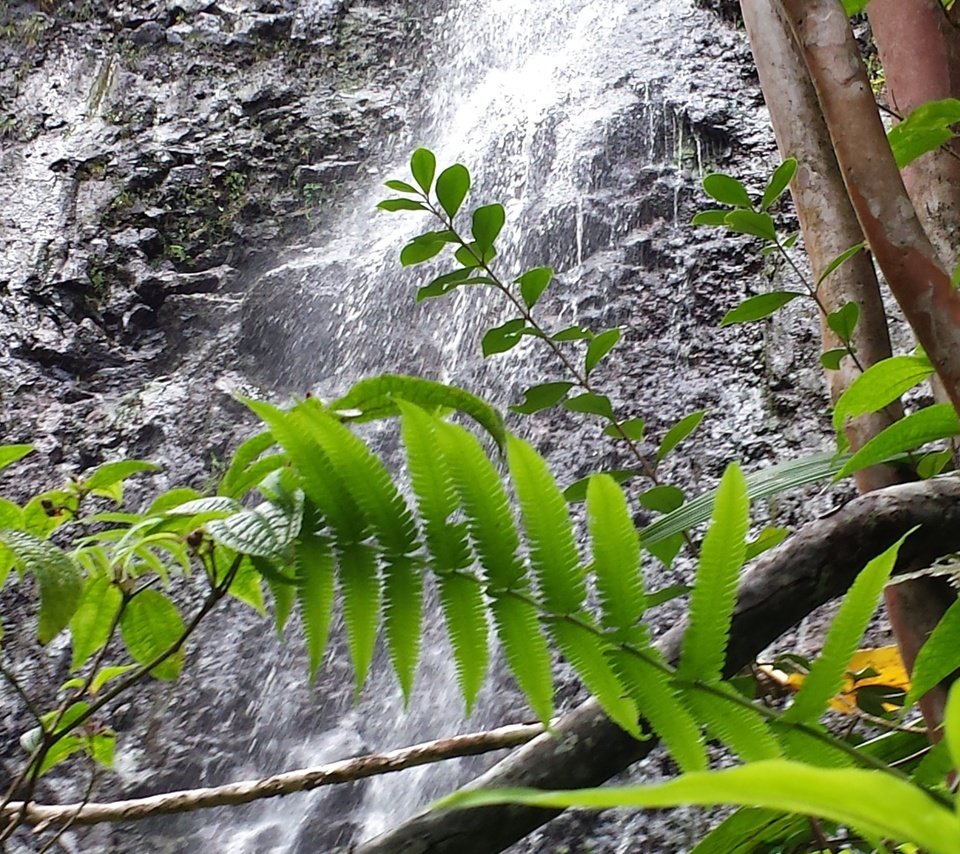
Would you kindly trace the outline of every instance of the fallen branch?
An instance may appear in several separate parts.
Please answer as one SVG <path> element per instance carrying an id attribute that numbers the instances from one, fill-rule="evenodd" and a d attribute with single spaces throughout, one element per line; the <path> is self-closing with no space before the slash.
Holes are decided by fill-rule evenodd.
<path id="1" fill-rule="evenodd" d="M 319 766 L 282 773 L 264 779 L 243 781 L 222 786 L 185 790 L 107 803 L 81 803 L 57 805 L 11 802 L 0 813 L 0 818 L 8 818 L 23 812 L 23 821 L 36 827 L 38 831 L 61 824 L 81 825 L 132 820 L 219 806 L 244 804 L 256 800 L 280 796 L 334 784 L 348 782 L 453 758 L 469 756 L 522 745 L 545 731 L 541 724 L 503 726 L 493 730 L 443 738 L 384 753 L 357 757 Z"/>
<path id="2" fill-rule="evenodd" d="M 827 516 L 809 523 L 747 571 L 742 579 L 727 652 L 726 675 L 732 675 L 755 658 L 768 645 L 819 606 L 844 593 L 862 568 L 914 527 L 921 526 L 903 545 L 895 572 L 909 572 L 928 565 L 938 557 L 960 550 L 960 479 L 951 477 L 895 486 L 860 497 Z M 565 789 L 597 786 L 648 754 L 657 742 L 653 736 L 639 743 L 610 721 L 592 698 L 556 722 L 550 736 L 538 737 L 475 780 L 468 788 L 517 786 L 552 789 Z M 509 805 L 421 813 L 391 831 L 354 849 L 355 854 L 485 854 L 505 849 L 562 811 Z M 679 625 L 663 636 L 656 644 L 668 661 L 676 662 L 685 626 Z"/>

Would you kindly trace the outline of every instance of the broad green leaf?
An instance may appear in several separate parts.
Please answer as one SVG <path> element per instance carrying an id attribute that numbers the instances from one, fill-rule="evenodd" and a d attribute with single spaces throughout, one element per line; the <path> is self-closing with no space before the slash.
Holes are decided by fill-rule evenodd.
<path id="1" fill-rule="evenodd" d="M 615 417 L 611 402 L 607 396 L 594 393 L 585 393 L 573 398 L 569 398 L 563 402 L 562 406 L 570 411 L 596 415 L 614 421 Z"/>
<path id="2" fill-rule="evenodd" d="M 405 182 L 398 180 L 389 180 L 385 182 L 385 186 L 395 191 L 415 194 L 419 192 L 416 188 Z"/>
<path id="3" fill-rule="evenodd" d="M 520 506 L 529 547 L 530 559 L 537 577 L 541 594 L 548 610 L 557 614 L 568 614 L 577 611 L 582 605 L 586 595 L 585 582 L 567 505 L 544 460 L 529 444 L 514 436 L 508 436 L 507 459 Z"/>
<path id="4" fill-rule="evenodd" d="M 477 695 L 486 675 L 489 658 L 487 637 L 488 633 L 486 613 L 481 586 L 475 581 L 459 574 L 449 573 L 436 577 L 441 608 L 453 648 L 457 677 L 465 703 L 467 716 L 472 711 Z"/>
<path id="5" fill-rule="evenodd" d="M 77 563 L 53 543 L 25 531 L 4 529 L 0 533 L 0 543 L 13 554 L 18 563 L 37 580 L 40 597 L 37 637 L 41 645 L 50 642 L 69 622 L 80 602 L 84 588 L 82 573 Z"/>
<path id="6" fill-rule="evenodd" d="M 827 316 L 827 323 L 830 329 L 843 341 L 849 343 L 859 319 L 860 309 L 857 303 L 852 301 Z"/>
<path id="7" fill-rule="evenodd" d="M 949 607 L 919 651 L 912 670 L 910 690 L 905 705 L 912 705 L 926 693 L 955 671 L 960 663 L 957 656 L 960 649 L 960 600 L 956 600 Z"/>
<path id="8" fill-rule="evenodd" d="M 443 250 L 446 245 L 445 241 L 423 242 L 418 242 L 414 241 L 404 246 L 400 253 L 400 262 L 403 267 L 413 266 L 424 262 L 436 256 Z"/>
<path id="9" fill-rule="evenodd" d="M 895 356 L 880 361 L 872 365 L 855 379 L 838 400 L 833 413 L 833 427 L 839 433 L 843 428 L 847 418 L 855 418 L 866 413 L 876 412 L 898 399 L 906 392 L 933 374 L 933 367 L 926 356 Z"/>
<path id="10" fill-rule="evenodd" d="M 90 491 L 106 488 L 124 480 L 137 473 L 151 471 L 159 471 L 161 466 L 142 460 L 122 460 L 124 461 L 111 462 L 100 465 L 88 476 L 84 477 L 81 483 L 82 487 Z"/>
<path id="11" fill-rule="evenodd" d="M 381 210 L 389 212 L 406 211 L 425 211 L 429 209 L 422 203 L 411 199 L 399 198 L 394 199 L 385 199 L 378 203 L 377 208 Z"/>
<path id="12" fill-rule="evenodd" d="M 910 782 L 874 771 L 845 768 L 820 768 L 797 762 L 777 759 L 762 761 L 727 770 L 689 773 L 663 784 L 634 787 L 612 787 L 552 792 L 524 789 L 495 789 L 461 790 L 436 803 L 433 808 L 463 808 L 505 803 L 559 809 L 578 807 L 601 809 L 630 806 L 651 808 L 685 805 L 711 805 L 726 804 L 763 807 L 787 812 L 814 815 L 851 826 L 870 835 L 914 843 L 930 854 L 953 854 L 960 849 L 960 823 L 956 815 Z"/>
<path id="13" fill-rule="evenodd" d="M 691 224 L 695 226 L 711 226 L 713 227 L 726 226 L 726 217 L 729 212 L 727 209 L 713 209 L 699 212 L 692 218 Z"/>
<path id="14" fill-rule="evenodd" d="M 764 190 L 760 207 L 760 211 L 766 211 L 783 193 L 787 188 L 797 169 L 797 160 L 790 156 L 776 168 Z"/>
<path id="15" fill-rule="evenodd" d="M 122 600 L 122 595 L 119 589 L 106 574 L 87 578 L 81 599 L 69 623 L 72 641 L 72 652 L 71 671 L 75 671 L 80 667 L 107 642 L 110 630 Z"/>
<path id="16" fill-rule="evenodd" d="M 98 670 L 91 682 L 88 690 L 89 696 L 94 696 L 107 684 L 117 678 L 135 669 L 136 665 L 129 664 L 127 665 L 117 665 L 104 667 Z"/>
<path id="17" fill-rule="evenodd" d="M 93 761 L 106 768 L 113 768 L 116 740 L 116 734 L 109 730 L 95 733 L 86 737 L 86 748 Z"/>
<path id="18" fill-rule="evenodd" d="M 702 182 L 703 189 L 716 201 L 736 207 L 751 208 L 752 203 L 746 190 L 742 183 L 733 177 L 720 173 L 713 173 L 706 176 Z"/>
<path id="19" fill-rule="evenodd" d="M 779 527 L 767 526 L 755 538 L 747 543 L 745 562 L 749 562 L 766 551 L 778 545 L 786 539 L 790 532 L 788 529 Z"/>
<path id="20" fill-rule="evenodd" d="M 669 513 L 682 506 L 685 500 L 685 496 L 682 490 L 675 486 L 666 484 L 659 484 L 641 493 L 638 499 L 640 504 L 647 509 L 662 513 Z"/>
<path id="21" fill-rule="evenodd" d="M 510 669 L 528 702 L 540 721 L 548 726 L 553 715 L 553 685 L 550 652 L 545 639 L 539 629 L 539 613 L 534 605 L 517 597 L 508 595 L 494 596 L 491 608 L 503 651 Z"/>
<path id="22" fill-rule="evenodd" d="M 831 261 L 817 279 L 816 286 L 818 286 L 839 267 L 866 247 L 865 242 L 861 242 L 846 250 Z"/>
<path id="23" fill-rule="evenodd" d="M 884 552 L 869 562 L 857 576 L 830 627 L 820 655 L 813 664 L 792 704 L 783 714 L 783 721 L 816 722 L 827 708 L 829 702 L 840 690 L 850 661 L 877 605 L 884 586 L 895 564 L 899 550 L 907 535 L 905 535 Z"/>
<path id="24" fill-rule="evenodd" d="M 412 153 L 410 164 L 411 171 L 417 183 L 425 193 L 429 193 L 431 188 L 436 168 L 436 158 L 432 151 L 425 148 L 418 148 Z"/>
<path id="25" fill-rule="evenodd" d="M 659 463 L 683 441 L 693 433 L 698 427 L 706 414 L 707 410 L 698 410 L 684 417 L 670 428 L 661 442 L 656 455 L 656 461 Z"/>
<path id="26" fill-rule="evenodd" d="M 460 268 L 449 273 L 436 277 L 427 285 L 419 289 L 416 296 L 416 303 L 427 299 L 440 297 L 465 284 L 472 275 L 472 270 L 465 268 Z"/>
<path id="27" fill-rule="evenodd" d="M 528 309 L 533 307 L 548 286 L 554 275 L 554 270 L 549 267 L 538 267 L 527 271 L 514 281 L 520 285 L 522 299 Z"/>
<path id="28" fill-rule="evenodd" d="M 892 127 L 887 136 L 897 164 L 901 169 L 925 153 L 932 151 L 949 142 L 955 135 L 952 126 L 960 121 L 960 101 L 951 97 L 940 100 L 927 102 L 914 109 L 905 119 Z"/>
<path id="29" fill-rule="evenodd" d="M 942 473 L 946 467 L 953 459 L 953 452 L 951 447 L 944 450 L 930 453 L 923 456 L 917 463 L 915 469 L 918 476 L 922 479 L 928 479 L 936 476 Z"/>
<path id="30" fill-rule="evenodd" d="M 842 359 L 850 353 L 846 348 L 834 348 L 823 352 L 820 356 L 819 360 L 822 366 L 828 370 L 839 370 L 841 365 Z"/>
<path id="31" fill-rule="evenodd" d="M 690 604 L 690 623 L 683 638 L 679 671 L 684 678 L 711 681 L 719 679 L 722 672 L 740 571 L 745 560 L 746 548 L 745 540 L 749 523 L 749 501 L 746 481 L 738 465 L 732 464 L 727 467 L 718 487 L 711 523 L 703 542 Z"/>
<path id="32" fill-rule="evenodd" d="M 604 628 L 629 631 L 637 625 L 645 609 L 640 544 L 624 493 L 610 475 L 598 474 L 590 478 L 587 493 L 587 515 L 593 554 L 592 569 L 595 575 Z"/>
<path id="33" fill-rule="evenodd" d="M 229 595 L 253 608 L 256 612 L 262 616 L 266 614 L 261 575 L 250 560 L 242 560 L 228 591 Z"/>
<path id="34" fill-rule="evenodd" d="M 953 769 L 960 769 L 960 689 L 955 681 L 950 690 L 944 714 L 944 739 L 951 756 Z"/>
<path id="35" fill-rule="evenodd" d="M 564 498 L 569 502 L 580 502 L 586 499 L 589 482 L 594 475 L 590 475 L 576 481 L 564 489 Z M 617 483 L 624 483 L 632 478 L 643 474 L 642 469 L 621 469 L 617 470 L 609 470 L 597 473 L 603 475 L 611 477 Z"/>
<path id="36" fill-rule="evenodd" d="M 675 533 L 665 537 L 650 541 L 643 539 L 642 544 L 650 553 L 663 563 L 666 568 L 670 569 L 674 561 L 684 545 L 685 540 L 683 533 Z"/>
<path id="37" fill-rule="evenodd" d="M 4 444 L 0 446 L 0 470 L 18 461 L 33 451 L 35 447 L 31 444 Z"/>
<path id="38" fill-rule="evenodd" d="M 425 410 L 435 412 L 444 409 L 452 409 L 467 415 L 487 431 L 499 447 L 503 447 L 506 435 L 501 414 L 483 399 L 462 389 L 422 378 L 395 374 L 385 374 L 359 381 L 342 397 L 328 404 L 328 409 L 341 417 L 349 417 L 343 414 L 350 411 L 349 420 L 366 421 L 400 415 L 399 401 L 412 403 Z"/>
<path id="39" fill-rule="evenodd" d="M 550 336 L 553 341 L 560 342 L 583 340 L 589 340 L 594 337 L 594 333 L 587 329 L 578 325 L 573 325 L 562 330 Z"/>
<path id="40" fill-rule="evenodd" d="M 474 211 L 472 225 L 472 234 L 478 247 L 485 250 L 493 246 L 502 229 L 505 222 L 505 212 L 503 206 L 499 204 L 492 204 L 478 208 Z"/>
<path id="41" fill-rule="evenodd" d="M 524 318 L 515 318 L 497 327 L 489 329 L 482 338 L 482 351 L 485 358 L 495 354 L 507 352 L 519 343 L 522 337 L 525 326 Z"/>
<path id="42" fill-rule="evenodd" d="M 555 405 L 565 398 L 570 389 L 575 385 L 571 382 L 552 382 L 534 386 L 525 390 L 523 402 L 509 407 L 511 411 L 521 414 L 532 414 Z"/>
<path id="43" fill-rule="evenodd" d="M 197 491 L 191 488 L 175 488 L 159 495 L 150 505 L 143 515 L 148 517 L 166 512 L 189 501 L 197 500 L 201 498 L 201 494 Z"/>
<path id="44" fill-rule="evenodd" d="M 834 479 L 838 480 L 858 470 L 883 462 L 893 455 L 920 447 L 928 442 L 952 437 L 960 433 L 960 421 L 952 404 L 933 404 L 892 424 L 858 450 L 843 466 Z"/>
<path id="45" fill-rule="evenodd" d="M 622 331 L 618 328 L 613 328 L 597 334 L 588 345 L 585 358 L 585 375 L 589 375 L 600 361 L 614 348 L 620 339 Z"/>
<path id="46" fill-rule="evenodd" d="M 239 553 L 279 559 L 299 531 L 302 514 L 302 493 L 301 498 L 293 508 L 284 508 L 269 502 L 264 502 L 252 509 L 242 511 L 226 518 L 207 522 L 205 528 L 213 540 Z"/>
<path id="47" fill-rule="evenodd" d="M 615 425 L 611 425 L 604 428 L 603 434 L 615 439 L 623 439 L 624 437 L 634 442 L 642 442 L 645 434 L 645 420 L 640 418 L 635 418 Z"/>
<path id="48" fill-rule="evenodd" d="M 490 263 L 496 256 L 496 251 L 493 247 L 481 248 L 474 242 L 470 242 L 468 245 L 462 246 L 455 251 L 455 257 L 458 262 L 462 264 L 465 268 L 474 269 Z"/>
<path id="49" fill-rule="evenodd" d="M 798 292 L 782 291 L 762 294 L 746 299 L 722 318 L 720 326 L 724 327 L 738 323 L 753 322 L 768 317 L 793 300 L 804 295 Z"/>
<path id="50" fill-rule="evenodd" d="M 148 588 L 137 593 L 128 603 L 121 617 L 120 626 L 122 639 L 131 657 L 141 665 L 148 665 L 181 641 L 185 630 L 185 626 L 174 603 L 158 591 Z M 184 664 L 184 650 L 182 645 L 168 657 L 150 671 L 150 675 L 159 680 L 176 680 Z"/>
<path id="51" fill-rule="evenodd" d="M 436 188 L 437 199 L 443 209 L 452 220 L 458 211 L 470 187 L 470 178 L 468 170 L 462 164 L 454 164 L 441 172 L 437 179 Z"/>
<path id="52" fill-rule="evenodd" d="M 728 228 L 736 232 L 754 236 L 774 243 L 777 238 L 775 226 L 769 214 L 748 210 L 738 209 L 727 214 L 725 221 Z"/>
<path id="53" fill-rule="evenodd" d="M 227 516 L 242 510 L 242 505 L 234 499 L 226 496 L 210 496 L 176 503 L 161 511 L 172 516 L 194 516 L 211 514 L 217 516 Z"/>

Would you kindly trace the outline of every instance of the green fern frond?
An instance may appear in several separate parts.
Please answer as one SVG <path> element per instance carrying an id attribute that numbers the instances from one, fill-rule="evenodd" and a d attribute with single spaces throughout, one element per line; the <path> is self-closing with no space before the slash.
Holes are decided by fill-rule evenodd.
<path id="1" fill-rule="evenodd" d="M 366 421 L 395 416 L 402 410 L 402 402 L 408 402 L 434 413 L 445 409 L 459 411 L 469 416 L 487 431 L 502 450 L 506 436 L 502 417 L 498 411 L 480 398 L 462 389 L 417 377 L 387 374 L 360 381 L 355 384 L 346 395 L 330 403 L 327 408 L 336 415 L 347 420 Z"/>
<path id="2" fill-rule="evenodd" d="M 394 556 L 387 559 L 384 568 L 384 630 L 389 655 L 401 687 L 405 704 L 409 702 L 417 663 L 419 658 L 422 627 L 423 595 L 423 584 L 420 559 L 405 556 Z"/>
<path id="3" fill-rule="evenodd" d="M 816 721 L 826 709 L 830 699 L 840 690 L 848 664 L 877 606 L 880 595 L 893 569 L 901 546 L 911 531 L 874 559 L 860 572 L 844 599 L 829 629 L 821 654 L 814 663 L 800 690 L 782 717 L 787 721 Z"/>
<path id="4" fill-rule="evenodd" d="M 294 588 L 299 603 L 309 659 L 309 670 L 311 681 L 315 678 L 326 648 L 331 623 L 334 598 L 335 576 L 334 555 L 328 540 L 314 533 L 311 524 L 306 524 L 294 546 L 298 585 Z"/>
<path id="5" fill-rule="evenodd" d="M 691 597 L 689 626 L 683 639 L 679 672 L 686 679 L 712 681 L 721 677 L 735 600 L 738 577 L 746 555 L 746 539 L 749 517 L 749 502 L 745 480 L 739 466 L 732 464 L 726 469 L 718 488 L 711 523 L 702 545 L 700 560 Z"/>
<path id="6" fill-rule="evenodd" d="M 696 845 L 690 854 L 752 854 L 759 850 L 766 850 L 763 845 L 793 838 L 798 831 L 809 828 L 809 821 L 807 817 L 783 813 L 768 809 L 747 807 L 739 809 L 723 821 Z"/>
<path id="7" fill-rule="evenodd" d="M 272 435 L 288 454 L 298 473 L 305 493 L 311 499 L 335 534 L 337 542 L 358 542 L 364 539 L 368 530 L 368 522 L 339 476 L 323 448 L 298 417 L 295 421 L 294 415 L 262 402 L 245 400 L 246 405 L 270 427 Z"/>
<path id="8" fill-rule="evenodd" d="M 320 406 L 318 401 L 310 399 L 297 406 L 291 413 L 291 419 L 317 440 L 351 495 L 366 515 L 377 538 L 388 554 L 401 555 L 415 551 L 418 545 L 417 533 L 412 514 L 384 465 L 362 440 Z"/>
<path id="9" fill-rule="evenodd" d="M 381 594 L 376 552 L 369 546 L 362 544 L 348 544 L 340 550 L 337 556 L 339 580 L 348 645 L 356 676 L 356 696 L 360 694 L 372 661 L 380 619 L 380 608 Z"/>
<path id="10" fill-rule="evenodd" d="M 500 641 L 509 667 L 532 709 L 545 726 L 549 725 L 553 712 L 553 684 L 549 649 L 539 627 L 539 616 L 536 607 L 532 603 L 508 594 L 494 598 L 491 607 Z"/>
<path id="11" fill-rule="evenodd" d="M 442 610 L 453 648 L 458 681 L 464 698 L 467 716 L 471 712 L 479 690 L 485 678 L 489 660 L 487 619 L 481 585 L 475 580 L 456 573 L 448 573 L 437 577 L 438 592 Z"/>
<path id="12" fill-rule="evenodd" d="M 645 610 L 645 599 L 641 566 L 640 542 L 623 492 L 612 477 L 605 475 L 594 475 L 590 480 L 587 491 L 587 516 L 593 551 L 593 566 L 602 613 L 602 623 L 607 629 L 628 630 L 636 625 Z"/>
<path id="13" fill-rule="evenodd" d="M 581 608 L 586 595 L 586 586 L 566 501 L 550 473 L 545 461 L 528 443 L 512 435 L 507 440 L 508 463 L 518 498 L 529 547 L 531 563 L 536 573 L 544 603 L 547 609 L 558 614 L 572 614 Z"/>
<path id="14" fill-rule="evenodd" d="M 402 413 L 402 434 L 407 453 L 408 466 L 413 492 L 416 497 L 424 534 L 433 569 L 438 573 L 469 567 L 473 560 L 465 524 L 453 524 L 449 519 L 458 506 L 456 489 L 443 455 L 437 451 L 438 443 L 435 419 L 418 407 L 400 400 L 397 404 Z"/>
<path id="15" fill-rule="evenodd" d="M 718 696 L 691 691 L 686 693 L 685 700 L 698 720 L 705 725 L 712 736 L 725 744 L 745 761 L 749 762 L 782 757 L 783 752 L 779 743 L 759 713 L 737 702 L 736 696 L 727 701 Z M 717 685 L 718 690 L 731 694 L 734 689 Z"/>
<path id="16" fill-rule="evenodd" d="M 780 721 L 775 720 L 771 722 L 771 727 L 777 735 L 784 754 L 789 759 L 820 767 L 850 767 L 855 765 L 854 758 L 841 748 L 833 745 L 830 740 L 831 735 L 828 728 L 819 723 L 807 723 L 804 730 L 792 725 L 788 722 L 782 720 L 782 715 Z M 818 731 L 827 738 L 817 738 L 812 731 Z"/>
<path id="17" fill-rule="evenodd" d="M 282 573 L 278 571 L 271 560 L 250 555 L 249 559 L 259 573 L 263 576 L 274 600 L 274 622 L 278 636 L 282 636 L 285 627 L 296 601 L 296 591 L 294 585 L 285 581 Z"/>
<path id="18" fill-rule="evenodd" d="M 435 425 L 438 448 L 453 479 L 467 522 L 474 548 L 491 586 L 508 590 L 525 586 L 525 569 L 518 557 L 519 538 L 508 498 L 498 474 L 477 440 L 471 433 L 456 425 L 438 421 Z"/>
<path id="19" fill-rule="evenodd" d="M 697 723 L 681 702 L 671 682 L 671 678 L 653 663 L 646 661 L 628 650 L 619 649 L 610 654 L 610 659 L 616 671 L 629 690 L 640 713 L 665 744 L 670 754 L 684 771 L 703 770 L 707 767 L 706 749 Z M 648 647 L 647 653 L 652 656 L 657 653 Z"/>
<path id="20" fill-rule="evenodd" d="M 643 738 L 639 727 L 637 707 L 628 691 L 607 658 L 613 647 L 589 629 L 569 620 L 555 619 L 549 622 L 549 633 L 564 657 L 572 665 L 578 676 L 592 695 L 596 698 L 608 716 L 624 730 L 638 739 Z M 577 619 L 589 620 L 588 615 L 580 614 Z"/>

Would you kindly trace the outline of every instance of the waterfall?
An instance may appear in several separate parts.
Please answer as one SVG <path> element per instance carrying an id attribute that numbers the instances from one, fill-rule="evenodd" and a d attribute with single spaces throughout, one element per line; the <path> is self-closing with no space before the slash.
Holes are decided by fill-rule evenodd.
<path id="1" fill-rule="evenodd" d="M 357 183 L 334 227 L 283 259 L 260 278 L 247 298 L 242 343 L 252 375 L 268 389 L 312 391 L 327 399 L 341 393 L 360 377 L 383 371 L 414 373 L 472 388 L 504 407 L 525 386 L 560 374 L 533 344 L 484 363 L 479 352 L 480 331 L 506 318 L 504 306 L 480 289 L 461 289 L 454 297 L 415 306 L 413 296 L 423 276 L 400 269 L 396 254 L 408 238 L 429 227 L 415 215 L 374 213 L 385 178 L 407 178 L 406 158 L 416 144 L 435 150 L 440 168 L 458 161 L 470 167 L 474 185 L 466 204 L 504 203 L 508 223 L 498 244 L 505 279 L 533 265 L 551 264 L 559 277 L 540 308 L 545 325 L 623 326 L 626 334 L 616 369 L 597 372 L 614 403 L 629 416 L 643 387 L 644 411 L 657 432 L 693 408 L 707 404 L 735 413 L 739 426 L 714 435 L 696 473 L 712 473 L 733 444 L 750 441 L 762 402 L 755 384 L 714 390 L 708 350 L 729 346 L 708 336 L 693 346 L 693 329 L 715 323 L 694 286 L 702 258 L 687 227 L 700 165 L 720 151 L 684 118 L 701 52 L 692 35 L 711 25 L 707 16 L 681 0 L 450 0 L 433 25 L 430 45 L 410 45 L 430 66 L 414 122 L 384 149 L 390 156 L 370 166 L 369 183 Z M 382 654 L 358 705 L 352 703 L 351 677 L 343 643 L 333 642 L 315 689 L 304 685 L 306 669 L 298 638 L 292 636 L 277 654 L 262 623 L 250 630 L 222 623 L 223 648 L 232 647 L 233 685 L 247 705 L 212 715 L 209 724 L 236 733 L 229 756 L 218 758 L 215 769 L 223 780 L 246 778 L 530 717 L 503 673 L 492 676 L 470 721 L 464 719 L 442 622 L 436 609 L 428 614 L 423 659 L 408 711 Z M 491 763 L 483 758 L 416 769 L 351 785 L 151 825 L 153 850 L 248 852 L 326 852 L 386 829 Z M 564 483 L 618 460 L 592 425 L 562 413 L 513 425 L 538 443 Z M 742 85 L 729 58 L 709 70 L 712 92 Z M 220 655 L 202 654 L 199 678 L 221 665 Z M 562 677 L 561 697 L 571 703 L 578 689 L 573 679 Z M 715 293 L 739 293 L 736 281 L 717 284 Z M 737 352 L 749 360 L 752 344 L 747 339 Z M 390 454 L 391 428 L 379 428 Z"/>

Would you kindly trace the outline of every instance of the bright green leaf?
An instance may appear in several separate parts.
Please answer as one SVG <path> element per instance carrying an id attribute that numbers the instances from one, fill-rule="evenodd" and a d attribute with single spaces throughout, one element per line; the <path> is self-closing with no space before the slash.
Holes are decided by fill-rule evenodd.
<path id="1" fill-rule="evenodd" d="M 737 323 L 753 322 L 768 317 L 790 302 L 803 294 L 796 292 L 783 291 L 762 294 L 748 298 L 735 308 L 726 314 L 721 321 L 721 328 Z"/>
<path id="2" fill-rule="evenodd" d="M 706 414 L 707 410 L 698 410 L 686 416 L 672 426 L 665 435 L 658 449 L 656 457 L 657 463 L 661 461 L 696 430 Z"/>
<path id="3" fill-rule="evenodd" d="M 855 379 L 838 400 L 834 410 L 833 421 L 834 429 L 839 433 L 843 428 L 847 419 L 878 411 L 901 397 L 904 393 L 929 377 L 933 372 L 933 367 L 926 356 L 897 356 L 884 359 L 872 365 Z"/>
<path id="4" fill-rule="evenodd" d="M 611 425 L 604 428 L 603 434 L 615 439 L 623 439 L 624 437 L 634 442 L 642 442 L 645 434 L 645 421 L 640 418 L 635 418 L 615 425 Z"/>
<path id="5" fill-rule="evenodd" d="M 520 285 L 521 295 L 528 309 L 533 307 L 549 284 L 555 274 L 551 267 L 539 267 L 528 270 L 514 281 Z"/>
<path id="6" fill-rule="evenodd" d="M 955 135 L 952 126 L 960 121 L 960 101 L 951 97 L 942 100 L 930 101 L 922 104 L 911 112 L 904 120 L 896 124 L 888 133 L 888 140 L 899 168 L 901 169 L 925 153 L 932 151 L 949 142 Z"/>
<path id="7" fill-rule="evenodd" d="M 399 192 L 412 193 L 417 194 L 418 190 L 409 184 L 399 180 L 389 180 L 385 182 L 385 186 L 391 189 Z"/>
<path id="8" fill-rule="evenodd" d="M 524 318 L 515 318 L 501 325 L 488 330 L 482 338 L 482 350 L 484 358 L 500 353 L 509 351 L 520 342 L 525 326 Z"/>
<path id="9" fill-rule="evenodd" d="M 797 160 L 790 156 L 776 168 L 763 193 L 760 210 L 765 211 L 778 199 L 787 188 L 797 169 Z"/>
<path id="10" fill-rule="evenodd" d="M 443 240 L 433 242 L 412 242 L 403 247 L 400 254 L 400 262 L 403 267 L 413 266 L 424 262 L 436 256 L 442 251 L 446 244 Z"/>
<path id="11" fill-rule="evenodd" d="M 865 242 L 861 242 L 846 250 L 831 261 L 817 279 L 816 285 L 819 286 L 826 278 L 847 261 L 866 247 Z"/>
<path id="12" fill-rule="evenodd" d="M 691 224 L 695 226 L 711 226 L 713 227 L 726 226 L 726 217 L 729 211 L 725 209 L 716 209 L 712 210 L 707 210 L 699 212 L 692 218 Z"/>
<path id="13" fill-rule="evenodd" d="M 493 204 L 477 208 L 473 213 L 472 231 L 474 239 L 478 247 L 483 250 L 491 248 L 502 229 L 505 222 L 505 212 L 503 206 L 499 204 Z"/>
<path id="14" fill-rule="evenodd" d="M 147 588 L 135 595 L 126 606 L 120 621 L 121 635 L 128 652 L 134 660 L 143 665 L 149 664 L 174 647 L 183 636 L 185 626 L 176 607 L 171 600 L 158 591 Z M 181 671 L 184 661 L 184 650 L 181 646 L 150 671 L 150 675 L 159 680 L 175 680 Z"/>
<path id="15" fill-rule="evenodd" d="M 413 152 L 410 163 L 411 171 L 417 183 L 425 193 L 429 193 L 431 188 L 436 168 L 436 158 L 432 151 L 425 148 L 418 148 Z"/>
<path id="16" fill-rule="evenodd" d="M 552 382 L 534 386 L 525 390 L 523 402 L 509 407 L 511 411 L 521 414 L 532 414 L 555 405 L 565 398 L 574 383 L 570 382 Z"/>
<path id="17" fill-rule="evenodd" d="M 702 185 L 707 194 L 718 202 L 740 208 L 752 208 L 752 203 L 748 194 L 742 183 L 733 177 L 720 173 L 713 173 L 706 176 L 702 181 Z"/>
<path id="18" fill-rule="evenodd" d="M 87 578 L 83 594 L 69 624 L 72 640 L 72 655 L 71 670 L 75 671 L 80 667 L 107 642 L 110 630 L 122 600 L 122 595 L 118 587 L 105 575 Z"/>
<path id="19" fill-rule="evenodd" d="M 6 444 L 0 446 L 0 470 L 23 458 L 34 450 L 34 446 L 30 444 Z"/>
<path id="20" fill-rule="evenodd" d="M 736 232 L 754 236 L 774 243 L 777 238 L 776 231 L 773 221 L 769 214 L 748 210 L 738 209 L 727 214 L 725 220 L 727 227 Z"/>
<path id="21" fill-rule="evenodd" d="M 587 348 L 585 359 L 585 374 L 589 375 L 600 361 L 614 348 L 621 338 L 621 330 L 617 327 L 597 334 L 590 342 Z"/>
<path id="22" fill-rule="evenodd" d="M 570 411 L 596 415 L 614 421 L 615 417 L 611 403 L 608 397 L 594 393 L 585 393 L 576 397 L 568 399 L 563 402 L 563 407 Z"/>
<path id="23" fill-rule="evenodd" d="M 836 311 L 829 314 L 827 318 L 827 323 L 830 329 L 844 342 L 850 341 L 859 319 L 860 309 L 858 303 L 850 301 Z"/>
<path id="24" fill-rule="evenodd" d="M 436 190 L 437 199 L 443 209 L 451 219 L 455 217 L 470 187 L 470 178 L 468 170 L 462 164 L 455 164 L 442 171 L 437 179 Z"/>
<path id="25" fill-rule="evenodd" d="M 423 203 L 410 199 L 398 198 L 396 199 L 387 199 L 378 203 L 377 208 L 381 210 L 389 212 L 406 211 L 425 211 L 429 209 Z"/>

